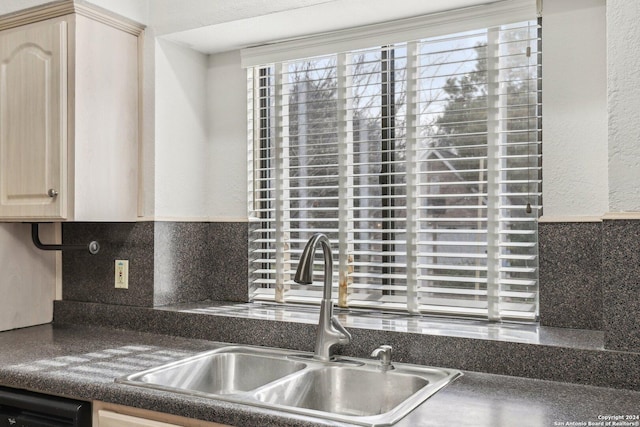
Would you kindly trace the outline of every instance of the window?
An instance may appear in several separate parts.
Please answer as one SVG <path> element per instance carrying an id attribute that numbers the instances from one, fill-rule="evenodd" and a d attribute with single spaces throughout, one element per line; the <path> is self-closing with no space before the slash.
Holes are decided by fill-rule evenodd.
<path id="1" fill-rule="evenodd" d="M 287 60 L 249 68 L 251 207 L 250 258 L 251 300 L 317 304 L 321 298 L 321 278 L 313 285 L 299 285 L 292 281 L 303 246 L 314 232 L 326 233 L 332 242 L 334 257 L 334 295 L 340 306 L 494 320 L 536 321 L 537 315 L 537 218 L 541 208 L 540 21 L 532 20 L 307 58 Z"/>

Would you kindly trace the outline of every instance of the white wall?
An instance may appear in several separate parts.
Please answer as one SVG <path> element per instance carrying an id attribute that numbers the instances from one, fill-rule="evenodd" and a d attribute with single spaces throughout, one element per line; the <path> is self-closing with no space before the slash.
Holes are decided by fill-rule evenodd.
<path id="1" fill-rule="evenodd" d="M 611 212 L 640 212 L 640 27 L 638 23 L 640 19 L 640 3 L 636 0 L 607 0 L 607 25 L 608 85 L 609 178 L 609 200 Z"/>
<path id="2" fill-rule="evenodd" d="M 543 90 L 544 132 L 543 155 L 544 219 L 591 217 L 626 212 L 640 213 L 640 68 L 640 26 L 636 25 L 640 17 L 640 3 L 633 0 L 554 0 L 544 2 L 543 47 Z"/>
<path id="3" fill-rule="evenodd" d="M 213 218 L 221 220 L 246 220 L 247 216 L 247 80 L 246 71 L 239 67 L 240 59 L 239 51 L 209 56 L 208 83 L 208 119 L 210 126 L 211 158 L 210 172 L 211 194 L 216 195 L 211 200 L 210 214 Z"/>
<path id="4" fill-rule="evenodd" d="M 155 197 L 154 218 L 161 219 L 211 220 L 218 221 L 247 220 L 247 151 L 246 72 L 240 68 L 240 56 L 238 51 L 208 56 L 161 38 L 156 40 L 155 59 L 155 178 Z"/>
<path id="5" fill-rule="evenodd" d="M 155 157 L 155 216 L 161 218 L 208 218 L 209 201 L 215 197 L 209 187 L 208 172 L 211 168 L 211 162 L 208 137 L 207 98 L 207 56 L 169 41 L 156 38 L 155 61 Z"/>
<path id="6" fill-rule="evenodd" d="M 542 66 L 543 84 L 543 210 L 545 219 L 575 219 L 579 217 L 599 217 L 609 211 L 607 168 L 607 93 L 605 19 L 605 0 L 554 0 L 544 2 L 543 21 L 543 62 Z"/>
<path id="7" fill-rule="evenodd" d="M 51 322 L 53 315 L 53 301 L 55 297 L 56 283 L 56 253 L 42 251 L 36 248 L 31 241 L 30 234 L 31 230 L 29 224 L 0 224 L 0 269 L 2 273 L 0 277 L 0 331 L 40 324 Z M 53 242 L 53 225 L 41 227 L 42 242 L 47 243 Z"/>

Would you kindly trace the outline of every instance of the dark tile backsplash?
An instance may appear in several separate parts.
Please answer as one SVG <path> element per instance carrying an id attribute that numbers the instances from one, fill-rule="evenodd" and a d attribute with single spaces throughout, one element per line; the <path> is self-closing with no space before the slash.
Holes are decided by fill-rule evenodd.
<path id="1" fill-rule="evenodd" d="M 604 334 L 604 345 L 606 349 L 640 352 L 640 220 L 607 219 L 596 223 L 539 223 L 540 261 L 540 321 L 543 326 L 603 330 Z"/>
<path id="2" fill-rule="evenodd" d="M 62 223 L 63 244 L 82 244 L 94 240 L 99 242 L 100 250 L 95 256 L 86 251 L 65 251 L 62 256 L 63 282 L 63 299 L 68 300 L 151 307 L 154 301 L 154 222 L 139 222 L 135 223 Z M 116 259 L 129 259 L 129 289 L 115 289 L 114 284 Z"/>
<path id="3" fill-rule="evenodd" d="M 96 256 L 83 251 L 64 252 L 63 257 L 63 299 L 67 300 L 148 307 L 208 300 L 248 301 L 247 235 L 248 224 L 243 222 L 208 223 L 204 222 L 148 222 L 131 223 L 63 223 L 63 243 L 83 243 L 96 239 L 102 247 Z M 114 284 L 114 264 L 116 259 L 129 260 L 129 289 L 115 289 Z"/>
<path id="4" fill-rule="evenodd" d="M 602 222 L 576 222 L 574 223 L 539 223 L 539 258 L 540 272 L 539 276 L 540 296 L 539 300 L 541 325 L 568 328 L 602 330 L 603 323 L 602 310 Z"/>
<path id="5" fill-rule="evenodd" d="M 92 255 L 84 251 L 63 253 L 63 300 L 128 306 L 153 307 L 187 302 L 210 301 L 227 301 L 244 302 L 248 300 L 248 222 L 139 222 L 135 223 L 63 223 L 63 243 L 84 243 L 97 239 L 101 246 L 100 254 Z M 640 230 L 639 220 L 606 220 L 602 222 L 539 223 L 540 265 L 540 323 L 544 326 L 605 331 L 605 348 L 616 350 L 640 351 Z M 129 259 L 129 290 L 114 288 L 114 263 L 116 259 Z"/>
<path id="6" fill-rule="evenodd" d="M 640 220 L 603 220 L 603 282 L 604 292 L 603 307 L 605 338 L 605 347 L 609 349 L 628 351 L 640 351 Z"/>
<path id="7" fill-rule="evenodd" d="M 215 247 L 208 242 L 208 223 L 196 223 L 156 222 L 155 227 L 154 250 L 155 254 L 154 259 L 155 266 L 154 270 L 155 278 L 154 307 L 180 302 L 202 301 L 210 298 L 212 285 L 212 278 L 208 269 L 211 263 L 212 253 Z"/>
<path id="8" fill-rule="evenodd" d="M 244 302 L 248 302 L 248 286 L 249 282 L 248 275 L 248 233 L 249 227 L 248 223 L 210 223 L 208 229 L 208 238 L 209 244 L 216 249 L 211 251 L 211 263 L 203 268 L 209 273 L 210 281 L 213 285 L 210 299 L 214 300 Z"/>

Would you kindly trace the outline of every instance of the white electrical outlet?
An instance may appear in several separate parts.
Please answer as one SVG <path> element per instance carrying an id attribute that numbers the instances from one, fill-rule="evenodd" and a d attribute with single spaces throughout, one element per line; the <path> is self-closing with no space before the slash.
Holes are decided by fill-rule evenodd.
<path id="1" fill-rule="evenodd" d="M 129 260 L 115 260 L 115 288 L 128 289 L 128 272 Z"/>

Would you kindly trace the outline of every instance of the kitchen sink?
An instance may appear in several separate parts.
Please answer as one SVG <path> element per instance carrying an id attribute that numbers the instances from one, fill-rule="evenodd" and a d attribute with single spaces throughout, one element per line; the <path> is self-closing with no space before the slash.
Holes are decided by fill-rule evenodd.
<path id="1" fill-rule="evenodd" d="M 377 360 L 370 359 L 344 358 L 322 361 L 312 358 L 306 353 L 271 348 L 231 345 L 117 379 L 115 382 L 279 410 L 285 412 L 368 426 L 381 426 L 395 423 L 443 387 L 462 374 L 456 370 L 398 363 L 385 367 Z"/>
<path id="2" fill-rule="evenodd" d="M 305 363 L 290 360 L 249 353 L 232 352 L 216 352 L 203 354 L 152 370 L 138 377 L 136 381 L 173 389 L 177 389 L 207 394 L 235 394 L 255 389 L 306 367 Z"/>
<path id="3" fill-rule="evenodd" d="M 357 368 L 337 367 L 327 367 L 306 372 L 267 387 L 256 393 L 256 398 L 262 402 L 339 414 L 357 416 L 366 416 L 377 415 L 390 411 L 427 385 L 429 381 L 420 376 L 403 374 L 390 371 L 370 371 Z"/>

